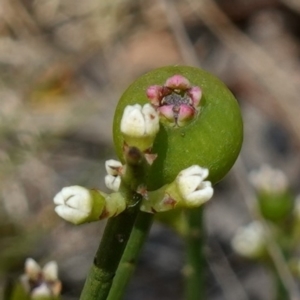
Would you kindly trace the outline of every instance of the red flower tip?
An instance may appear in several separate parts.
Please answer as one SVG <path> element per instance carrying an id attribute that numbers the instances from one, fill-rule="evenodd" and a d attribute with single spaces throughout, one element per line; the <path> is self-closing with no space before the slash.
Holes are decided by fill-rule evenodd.
<path id="1" fill-rule="evenodd" d="M 199 105 L 201 97 L 202 97 L 202 90 L 197 86 L 193 86 L 195 87 L 191 87 L 188 91 L 188 94 L 191 98 L 193 102 L 193 106 L 196 107 Z"/>
<path id="2" fill-rule="evenodd" d="M 149 87 L 148 87 L 146 91 L 146 94 L 152 105 L 157 106 L 161 105 L 160 104 L 161 97 L 162 95 L 162 91 L 163 87 L 162 86 L 154 85 Z"/>
<path id="3" fill-rule="evenodd" d="M 188 79 L 180 75 L 175 75 L 169 78 L 168 78 L 165 84 L 165 86 L 171 89 L 179 89 L 186 90 L 190 88 L 191 86 L 191 85 Z"/>

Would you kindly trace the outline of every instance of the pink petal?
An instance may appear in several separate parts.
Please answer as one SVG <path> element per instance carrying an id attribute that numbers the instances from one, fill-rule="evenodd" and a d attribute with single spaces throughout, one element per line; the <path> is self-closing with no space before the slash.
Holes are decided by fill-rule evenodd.
<path id="1" fill-rule="evenodd" d="M 202 97 L 202 89 L 201 91 L 200 87 L 195 86 L 191 88 L 188 91 L 188 93 L 191 98 L 193 102 L 193 106 L 196 107 L 199 105 L 201 97 Z"/>
<path id="2" fill-rule="evenodd" d="M 182 104 L 180 107 L 179 115 L 178 116 L 178 120 L 179 122 L 184 121 L 191 119 L 194 115 L 196 110 L 191 107 L 187 105 Z"/>
<path id="3" fill-rule="evenodd" d="M 191 86 L 191 85 L 188 79 L 180 75 L 175 75 L 169 78 L 168 78 L 165 84 L 166 87 L 174 89 L 181 89 L 186 90 L 190 88 Z"/>
<path id="4" fill-rule="evenodd" d="M 162 96 L 161 97 L 163 87 L 161 86 L 155 85 L 147 88 L 146 94 L 152 105 L 157 106 L 159 107 Z"/>
<path id="5" fill-rule="evenodd" d="M 169 120 L 172 121 L 174 120 L 174 118 L 173 105 L 165 105 L 158 108 L 159 113 Z"/>

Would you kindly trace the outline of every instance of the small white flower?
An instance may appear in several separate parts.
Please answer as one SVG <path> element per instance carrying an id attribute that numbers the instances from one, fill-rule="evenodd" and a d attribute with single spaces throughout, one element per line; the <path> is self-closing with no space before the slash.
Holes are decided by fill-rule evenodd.
<path id="1" fill-rule="evenodd" d="M 263 191 L 271 193 L 281 193 L 286 191 L 288 187 L 288 180 L 286 176 L 281 170 L 275 169 L 267 165 L 262 165 L 259 170 L 254 170 L 250 172 L 249 177 L 250 181 L 256 190 L 261 191 Z"/>
<path id="2" fill-rule="evenodd" d="M 39 299 L 43 297 L 48 298 L 46 297 L 51 297 L 52 295 L 51 291 L 47 284 L 43 282 L 42 284 L 41 284 L 37 287 L 32 290 L 31 295 L 31 299 Z"/>
<path id="3" fill-rule="evenodd" d="M 145 104 L 143 107 L 138 104 L 131 106 L 126 106 L 121 121 L 121 132 L 123 133 L 125 141 L 127 142 L 129 146 L 135 146 L 139 148 L 143 151 L 151 147 L 155 137 L 159 130 L 159 116 L 155 109 L 149 104 Z"/>
<path id="4" fill-rule="evenodd" d="M 106 171 L 108 175 L 116 176 L 120 175 L 120 173 L 123 167 L 122 163 L 116 160 L 112 159 L 105 161 L 105 165 Z"/>
<path id="5" fill-rule="evenodd" d="M 105 184 L 107 188 L 116 192 L 118 191 L 121 183 L 121 178 L 120 176 L 106 175 L 105 178 Z"/>
<path id="6" fill-rule="evenodd" d="M 66 220 L 70 222 L 75 224 L 79 224 L 83 222 L 88 218 L 92 211 L 93 205 L 93 199 L 91 194 L 89 190 L 80 186 L 69 186 L 71 187 L 66 187 L 61 190 L 54 198 L 54 202 L 57 206 L 55 208 L 56 213 L 61 217 Z"/>
<path id="7" fill-rule="evenodd" d="M 202 168 L 198 165 L 194 165 L 180 172 L 176 179 L 176 183 L 180 193 L 186 204 L 190 207 L 196 207 L 204 203 L 210 199 L 213 195 L 213 189 L 210 181 L 202 181 L 208 176 L 209 172 L 207 168 Z"/>
<path id="8" fill-rule="evenodd" d="M 238 229 L 231 242 L 232 247 L 236 252 L 242 256 L 250 258 L 254 258 L 259 257 L 262 253 L 265 247 L 265 234 L 264 229 L 262 225 L 259 221 L 253 221 L 247 225 Z"/>
<path id="9" fill-rule="evenodd" d="M 168 211 L 177 208 L 191 208 L 198 207 L 209 200 L 213 195 L 213 189 L 210 181 L 202 181 L 207 177 L 209 173 L 208 169 L 199 167 L 198 165 L 194 165 L 181 171 L 173 182 L 162 187 L 155 191 L 147 191 L 147 197 L 142 200 L 140 209 L 145 212 L 152 213 Z"/>
<path id="10" fill-rule="evenodd" d="M 21 277 L 21 282 L 25 290 L 30 294 L 32 299 L 38 299 L 42 297 L 49 297 L 58 296 L 61 291 L 61 283 L 58 277 L 58 267 L 56 261 L 51 261 L 44 265 L 43 269 L 35 260 L 31 258 L 27 258 L 25 262 L 25 273 Z"/>

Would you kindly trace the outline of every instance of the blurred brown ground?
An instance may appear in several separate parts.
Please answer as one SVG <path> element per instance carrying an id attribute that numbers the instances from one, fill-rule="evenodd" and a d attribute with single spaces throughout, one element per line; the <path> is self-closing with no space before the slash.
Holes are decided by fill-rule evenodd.
<path id="1" fill-rule="evenodd" d="M 42 263 L 53 259 L 58 262 L 64 287 L 63 294 L 65 300 L 77 299 L 97 246 L 104 223 L 74 227 L 59 219 L 53 211 L 52 197 L 63 187 L 76 184 L 104 189 L 103 177 L 105 159 L 114 157 L 111 130 L 114 108 L 123 90 L 138 76 L 156 67 L 175 64 L 186 64 L 203 67 L 222 79 L 235 94 L 241 106 L 245 123 L 245 140 L 241 156 L 247 171 L 266 163 L 283 170 L 289 177 L 291 186 L 295 193 L 299 192 L 300 96 L 300 2 L 296 0 L 221 0 L 217 2 L 205 0 L 153 0 L 136 1 L 122 0 L 3 0 L 0 4 L 0 278 L 0 290 L 20 274 L 26 257 L 32 257 Z M 267 271 L 257 264 L 241 259 L 230 249 L 230 239 L 238 227 L 248 222 L 252 217 L 244 202 L 245 194 L 238 184 L 237 176 L 247 184 L 246 174 L 237 168 L 216 187 L 215 197 L 206 207 L 206 224 L 208 231 L 207 258 L 207 300 L 228 299 L 273 299 L 272 285 Z M 125 297 L 129 300 L 183 299 L 181 270 L 183 266 L 183 244 L 173 232 L 156 223 L 141 258 L 138 269 Z"/>

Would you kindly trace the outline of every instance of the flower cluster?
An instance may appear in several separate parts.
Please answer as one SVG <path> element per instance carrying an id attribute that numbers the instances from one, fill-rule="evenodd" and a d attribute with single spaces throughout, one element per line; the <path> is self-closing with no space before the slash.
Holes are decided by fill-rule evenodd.
<path id="1" fill-rule="evenodd" d="M 169 122 L 170 122 L 176 126 L 180 126 L 184 125 L 187 121 L 191 120 L 195 114 L 199 105 L 202 94 L 200 87 L 191 85 L 187 78 L 180 75 L 174 75 L 166 80 L 165 84 L 163 86 L 155 85 L 148 88 L 146 92 L 147 96 L 151 103 L 156 109 L 159 113 L 162 116 Z"/>
<path id="2" fill-rule="evenodd" d="M 209 170 L 196 165 L 192 166 L 180 172 L 174 181 L 155 191 L 148 192 L 145 182 L 145 172 L 158 156 L 151 151 L 155 139 L 160 127 L 160 115 L 177 126 L 181 126 L 194 117 L 200 102 L 202 92 L 199 87 L 191 85 L 187 78 L 180 75 L 174 75 L 166 80 L 163 86 L 154 85 L 147 89 L 146 94 L 151 103 L 142 106 L 138 104 L 126 106 L 123 113 L 120 124 L 120 130 L 123 137 L 123 156 L 125 163 L 111 159 L 105 162 L 106 171 L 105 182 L 107 188 L 113 191 L 112 195 L 96 190 L 91 190 L 78 186 L 63 188 L 54 198 L 57 214 L 66 220 L 75 224 L 80 224 L 114 216 L 126 209 L 127 204 L 122 194 L 123 189 L 130 189 L 142 196 L 141 209 L 148 212 L 157 212 L 169 210 L 178 207 L 198 207 L 211 198 L 213 194 L 213 189 L 210 181 L 204 181 L 208 176 Z"/>
<path id="3" fill-rule="evenodd" d="M 32 299 L 41 298 L 45 299 L 54 297 L 59 295 L 62 287 L 61 282 L 58 278 L 58 267 L 56 261 L 51 261 L 44 265 L 43 269 L 34 259 L 28 258 L 25 262 L 25 273 L 21 277 L 21 282 L 26 292 L 30 295 Z"/>
<path id="4" fill-rule="evenodd" d="M 156 191 L 148 192 L 144 186 L 143 191 L 137 190 L 137 192 L 144 195 L 141 205 L 141 210 L 150 213 L 167 211 L 179 207 L 183 207 L 190 208 L 197 207 L 208 201 L 213 195 L 213 189 L 210 181 L 204 181 L 208 175 L 208 169 L 195 165 L 180 172 L 173 182 Z M 57 206 L 55 208 L 56 213 L 64 219 L 74 224 L 78 224 L 95 221 L 105 218 L 115 216 L 125 210 L 126 206 L 126 202 L 120 193 L 116 192 L 111 194 L 106 194 L 96 190 L 91 190 L 78 186 L 64 187 L 54 198 L 54 202 Z M 105 163 L 110 166 L 114 165 L 119 168 L 123 168 L 120 162 L 110 160 Z M 119 183 L 115 184 L 110 182 L 106 186 L 114 190 L 118 189 Z"/>

